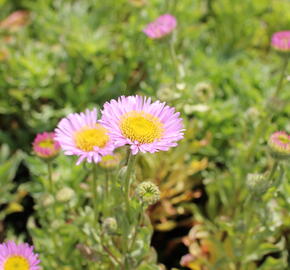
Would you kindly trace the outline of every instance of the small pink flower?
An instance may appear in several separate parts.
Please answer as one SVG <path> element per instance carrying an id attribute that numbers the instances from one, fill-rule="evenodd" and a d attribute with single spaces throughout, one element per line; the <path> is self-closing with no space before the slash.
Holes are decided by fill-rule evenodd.
<path id="1" fill-rule="evenodd" d="M 108 131 L 116 147 L 119 147 L 125 145 L 130 145 L 131 151 L 133 155 L 137 154 L 139 151 L 144 153 L 148 152 L 152 153 L 160 151 L 167 151 L 172 147 L 177 146 L 177 142 L 183 138 L 184 134 L 183 120 L 180 117 L 180 113 L 176 112 L 175 109 L 159 101 L 152 102 L 150 98 L 139 96 L 122 96 L 117 99 L 105 103 L 102 112 L 101 122 Z"/>
<path id="2" fill-rule="evenodd" d="M 80 113 L 74 113 L 70 114 L 65 118 L 60 121 L 55 131 L 56 135 L 56 140 L 60 143 L 61 147 L 64 151 L 64 155 L 75 155 L 79 157 L 79 158 L 76 164 L 78 165 L 85 160 L 90 163 L 92 162 L 97 163 L 101 161 L 102 157 L 107 155 L 112 154 L 115 147 L 109 135 L 108 136 L 108 131 L 97 119 L 97 109 L 89 110 L 88 109 L 84 112 Z"/>
<path id="3" fill-rule="evenodd" d="M 279 131 L 274 133 L 270 136 L 268 143 L 270 149 L 274 157 L 278 158 L 283 159 L 290 157 L 290 135 L 283 131 Z"/>
<path id="4" fill-rule="evenodd" d="M 40 261 L 38 258 L 38 254 L 33 253 L 33 247 L 27 244 L 28 243 L 17 244 L 12 241 L 8 241 L 8 242 L 0 244 L 0 269 L 3 270 L 12 270 L 16 269 L 23 270 L 38 270 L 40 269 L 39 265 Z"/>
<path id="5" fill-rule="evenodd" d="M 290 52 L 290 31 L 280 31 L 282 32 L 277 32 L 273 34 L 271 43 L 273 48 L 274 48 L 279 51 L 288 52 Z"/>
<path id="6" fill-rule="evenodd" d="M 149 38 L 154 39 L 158 39 L 163 37 L 169 34 L 176 28 L 177 22 L 176 18 L 173 16 L 169 14 L 164 14 L 159 17 L 154 21 L 148 24 L 143 31 Z"/>
<path id="7" fill-rule="evenodd" d="M 37 135 L 33 143 L 33 150 L 36 155 L 42 158 L 47 159 L 54 158 L 59 153 L 60 147 L 59 143 L 58 142 L 54 140 L 55 134 L 54 132 L 43 132 L 45 133 L 37 134 Z"/>

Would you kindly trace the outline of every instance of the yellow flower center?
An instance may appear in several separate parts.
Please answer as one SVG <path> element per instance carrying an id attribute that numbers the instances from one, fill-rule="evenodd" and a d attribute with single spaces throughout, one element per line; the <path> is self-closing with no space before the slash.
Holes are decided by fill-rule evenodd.
<path id="1" fill-rule="evenodd" d="M 129 139 L 133 142 L 137 141 L 138 143 L 143 144 L 151 143 L 158 139 L 162 137 L 164 130 L 163 125 L 158 118 L 148 113 L 142 112 L 132 111 L 122 116 L 120 126 L 123 136 Z"/>
<path id="2" fill-rule="evenodd" d="M 38 145 L 43 148 L 48 148 L 52 149 L 54 147 L 54 143 L 51 139 L 47 139 L 45 140 L 44 140 L 40 142 L 39 143 Z"/>
<path id="3" fill-rule="evenodd" d="M 75 142 L 77 147 L 82 150 L 87 152 L 92 151 L 94 150 L 94 146 L 95 147 L 103 148 L 106 145 L 109 140 L 109 136 L 107 134 L 107 130 L 103 127 L 101 125 L 97 124 L 94 128 L 85 128 L 79 131 L 75 134 Z"/>
<path id="4" fill-rule="evenodd" d="M 286 138 L 288 137 L 284 135 L 280 135 L 279 137 L 278 135 L 278 138 L 280 141 L 281 142 L 284 144 L 286 144 L 290 143 L 290 139 L 288 138 Z"/>
<path id="5" fill-rule="evenodd" d="M 4 270 L 29 270 L 30 266 L 28 260 L 22 256 L 13 256 L 9 258 L 8 258 L 4 264 Z"/>

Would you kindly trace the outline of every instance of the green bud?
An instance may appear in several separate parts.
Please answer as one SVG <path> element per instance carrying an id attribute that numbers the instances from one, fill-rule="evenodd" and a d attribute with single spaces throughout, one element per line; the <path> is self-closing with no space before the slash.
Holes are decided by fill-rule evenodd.
<path id="1" fill-rule="evenodd" d="M 154 204 L 158 201 L 160 200 L 160 192 L 158 187 L 153 183 L 149 181 L 147 181 L 139 184 L 136 190 L 136 193 L 143 203 L 150 205 Z"/>
<path id="2" fill-rule="evenodd" d="M 57 192 L 56 197 L 57 201 L 62 202 L 67 202 L 71 200 L 75 194 L 74 190 L 68 187 L 65 187 L 61 189 Z"/>
<path id="3" fill-rule="evenodd" d="M 280 131 L 273 133 L 270 137 L 268 141 L 268 145 L 270 149 L 271 155 L 276 159 L 281 160 L 290 158 L 290 135 L 283 131 Z"/>
<path id="4" fill-rule="evenodd" d="M 53 204 L 54 203 L 54 199 L 52 195 L 48 194 L 43 194 L 45 195 L 41 198 L 41 202 L 40 203 L 45 207 L 47 207 Z"/>
<path id="5" fill-rule="evenodd" d="M 109 217 L 105 219 L 102 225 L 104 230 L 105 231 L 110 234 L 114 233 L 115 232 L 116 232 L 118 226 L 117 223 L 116 219 L 112 217 Z"/>
<path id="6" fill-rule="evenodd" d="M 104 168 L 105 169 L 110 170 L 114 169 L 118 167 L 120 163 L 122 158 L 121 154 L 117 153 L 113 153 L 115 154 L 103 156 L 101 161 L 99 163 L 100 167 Z"/>
<path id="7" fill-rule="evenodd" d="M 266 178 L 264 174 L 252 173 L 254 174 L 248 174 L 247 177 L 246 184 L 250 191 L 257 194 L 262 194 L 268 189 L 269 185 Z"/>

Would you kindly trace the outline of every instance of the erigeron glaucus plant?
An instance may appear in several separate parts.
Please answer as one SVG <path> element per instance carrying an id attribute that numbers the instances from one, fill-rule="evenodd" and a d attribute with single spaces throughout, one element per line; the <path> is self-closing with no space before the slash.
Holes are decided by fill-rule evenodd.
<path id="1" fill-rule="evenodd" d="M 272 47 L 279 51 L 284 52 L 290 52 L 290 31 L 281 31 L 273 34 L 271 42 Z"/>
<path id="2" fill-rule="evenodd" d="M 26 243 L 18 244 L 12 241 L 8 241 L 8 242 L 1 244 L 0 245 L 0 269 L 3 270 L 40 270 L 40 261 L 38 258 L 38 254 L 34 253 L 33 249 L 34 248 Z"/>
<path id="3" fill-rule="evenodd" d="M 108 130 L 98 122 L 97 117 L 97 110 L 93 109 L 92 111 L 86 109 L 86 112 L 78 114 L 79 113 L 74 113 L 69 115 L 65 118 L 61 120 L 56 129 L 56 140 L 61 146 L 64 151 L 64 155 L 75 155 L 79 157 L 77 164 L 78 165 L 84 160 L 90 163 L 93 162 L 97 163 L 101 160 L 102 156 L 104 156 L 112 153 L 115 147 L 113 142 L 108 134 Z"/>
<path id="4" fill-rule="evenodd" d="M 66 218 L 71 226 L 81 231 L 81 235 L 72 248 L 79 252 L 81 264 L 86 265 L 87 269 L 121 269 L 125 270 L 148 269 L 158 269 L 156 257 L 150 246 L 152 227 L 145 211 L 149 205 L 155 204 L 160 198 L 159 188 L 154 183 L 148 182 L 136 183 L 135 174 L 136 160 L 140 154 L 152 154 L 159 151 L 167 151 L 172 147 L 176 147 L 183 137 L 184 129 L 183 122 L 178 112 L 173 108 L 160 101 L 153 101 L 149 98 L 138 96 L 123 96 L 116 100 L 112 100 L 104 104 L 99 120 L 96 109 L 87 110 L 83 113 L 73 113 L 62 119 L 56 127 L 53 139 L 62 149 L 65 155 L 78 157 L 76 167 L 82 166 L 89 176 L 88 181 L 92 185 L 87 188 L 92 207 L 82 205 L 81 209 L 70 210 L 76 214 Z M 49 215 L 53 220 L 53 227 L 58 228 L 57 219 L 64 204 L 72 205 L 71 201 L 80 196 L 79 191 L 66 187 L 59 189 L 59 185 L 52 177 L 53 162 L 58 163 L 52 160 L 48 171 L 50 187 L 48 191 L 52 198 Z M 52 245 L 57 249 L 59 239 L 63 237 L 57 229 L 52 237 Z M 50 267 L 58 267 L 58 264 L 50 264 Z M 122 152 L 122 148 L 128 149 Z M 98 261 L 98 267 L 94 264 Z M 127 152 L 127 156 L 122 153 Z M 44 164 L 48 161 L 44 159 Z M 63 262 L 63 258 L 58 260 Z"/>
<path id="5" fill-rule="evenodd" d="M 149 38 L 154 39 L 159 39 L 169 34 L 175 29 L 177 25 L 177 21 L 175 17 L 173 15 L 169 14 L 166 14 L 159 16 L 156 20 L 150 23 L 145 27 L 143 31 Z"/>

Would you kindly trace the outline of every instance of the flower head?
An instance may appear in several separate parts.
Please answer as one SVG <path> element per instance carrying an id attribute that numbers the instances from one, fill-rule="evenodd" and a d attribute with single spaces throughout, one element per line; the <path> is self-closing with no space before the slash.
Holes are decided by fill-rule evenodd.
<path id="1" fill-rule="evenodd" d="M 250 191 L 251 191 L 255 194 L 262 194 L 266 191 L 269 186 L 269 184 L 265 175 L 263 174 L 254 173 L 250 173 L 247 175 L 246 184 Z"/>
<path id="2" fill-rule="evenodd" d="M 114 149 L 114 146 L 106 128 L 101 124 L 97 120 L 97 110 L 93 109 L 92 111 L 86 109 L 85 113 L 73 113 L 62 119 L 59 123 L 55 131 L 56 135 L 56 139 L 60 144 L 61 147 L 64 151 L 64 155 L 75 155 L 79 156 L 77 163 L 78 166 L 82 161 L 86 159 L 89 163 L 93 162 L 97 163 L 101 160 L 102 156 L 104 156 L 112 153 Z"/>
<path id="3" fill-rule="evenodd" d="M 118 225 L 116 219 L 112 217 L 107 217 L 103 222 L 102 226 L 105 232 L 109 233 L 110 234 L 115 233 L 118 227 Z"/>
<path id="4" fill-rule="evenodd" d="M 169 34 L 176 28 L 177 22 L 176 18 L 173 16 L 169 14 L 166 14 L 159 16 L 156 20 L 150 23 L 145 27 L 143 31 L 149 38 L 154 39 L 158 39 L 163 37 Z"/>
<path id="5" fill-rule="evenodd" d="M 273 34 L 271 42 L 272 47 L 279 51 L 286 52 L 290 52 L 290 31 L 281 31 Z"/>
<path id="6" fill-rule="evenodd" d="M 33 253 L 33 247 L 28 245 L 27 243 L 18 244 L 18 245 L 12 241 L 8 241 L 8 242 L 1 244 L 0 245 L 0 269 L 3 270 L 38 270 L 40 269 L 39 265 L 40 261 L 38 258 L 38 254 Z"/>
<path id="7" fill-rule="evenodd" d="M 67 202 L 71 200 L 75 195 L 75 194 L 74 190 L 69 187 L 63 187 L 63 188 L 59 190 L 56 194 L 56 197 L 57 201 L 62 202 Z"/>
<path id="8" fill-rule="evenodd" d="M 104 108 L 102 112 L 102 116 L 101 123 L 107 128 L 112 139 L 117 147 L 129 144 L 133 155 L 135 155 L 140 151 L 144 153 L 147 152 L 153 153 L 159 151 L 167 151 L 170 147 L 174 147 L 178 144 L 176 142 L 183 138 L 183 124 L 178 112 L 174 109 L 159 101 L 151 102 L 151 99 L 139 96 L 123 96 L 116 100 L 112 100 L 104 104 Z"/>
<path id="9" fill-rule="evenodd" d="M 114 169 L 118 167 L 122 159 L 122 155 L 119 153 L 112 153 L 114 154 L 104 156 L 99 164 L 102 168 L 110 170 L 110 169 Z"/>
<path id="10" fill-rule="evenodd" d="M 136 193 L 137 195 L 143 203 L 150 205 L 155 204 L 160 198 L 160 192 L 158 187 L 153 183 L 149 181 L 146 181 L 141 183 L 137 186 Z"/>
<path id="11" fill-rule="evenodd" d="M 33 145 L 33 150 L 36 155 L 42 158 L 46 159 L 50 159 L 55 157 L 59 154 L 60 147 L 59 143 L 55 140 L 55 133 L 53 132 L 43 132 L 45 133 L 38 134 L 34 140 Z"/>
<path id="12" fill-rule="evenodd" d="M 270 136 L 270 137 L 268 141 L 268 145 L 271 151 L 272 155 L 276 158 L 281 159 L 285 159 L 290 157 L 290 135 L 283 131 L 279 131 L 274 133 Z"/>

